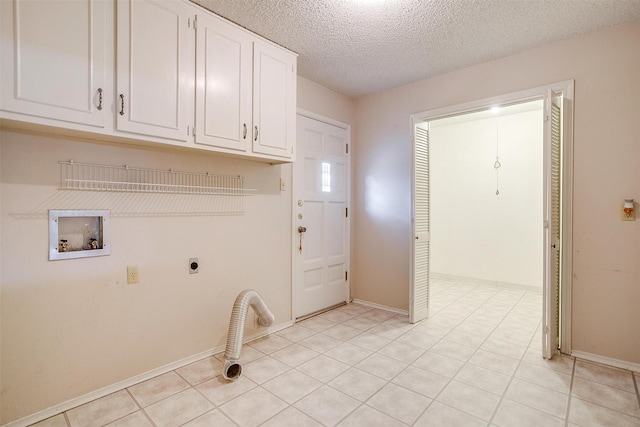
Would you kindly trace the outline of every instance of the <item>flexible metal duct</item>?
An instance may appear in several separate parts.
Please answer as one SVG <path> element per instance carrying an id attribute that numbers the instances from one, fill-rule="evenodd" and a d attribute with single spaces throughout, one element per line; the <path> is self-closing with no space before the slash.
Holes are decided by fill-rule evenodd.
<path id="1" fill-rule="evenodd" d="M 258 293 L 253 290 L 244 290 L 237 296 L 232 310 L 224 358 L 223 375 L 226 380 L 236 380 L 241 374 L 242 368 L 239 362 L 241 350 L 243 342 L 244 327 L 249 307 L 253 308 L 258 317 L 258 323 L 263 326 L 269 326 L 273 324 L 274 320 L 274 316 Z"/>

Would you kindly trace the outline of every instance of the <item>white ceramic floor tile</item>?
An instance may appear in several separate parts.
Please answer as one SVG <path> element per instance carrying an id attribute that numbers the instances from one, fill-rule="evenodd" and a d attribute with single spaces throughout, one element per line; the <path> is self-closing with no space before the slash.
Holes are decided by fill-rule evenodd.
<path id="1" fill-rule="evenodd" d="M 294 406 L 317 421 L 327 426 L 335 425 L 358 407 L 360 402 L 328 386 L 324 386 L 310 394 L 295 404 Z"/>
<path id="2" fill-rule="evenodd" d="M 488 421 L 491 417 L 500 400 L 500 396 L 496 395 L 466 384 L 452 380 L 436 399 L 440 402 L 456 408 L 468 413 L 474 416 Z"/>
<path id="3" fill-rule="evenodd" d="M 371 351 L 376 351 L 383 347 L 392 341 L 388 339 L 374 334 L 372 334 L 365 332 L 349 340 L 349 343 L 367 349 Z"/>
<path id="4" fill-rule="evenodd" d="M 434 398 L 444 389 L 451 379 L 432 372 L 421 369 L 414 366 L 409 366 L 391 381 L 394 383 L 430 398 Z"/>
<path id="5" fill-rule="evenodd" d="M 326 383 L 339 375 L 349 369 L 349 365 L 343 363 L 324 355 L 320 355 L 315 358 L 297 367 L 297 370 L 323 383 Z"/>
<path id="6" fill-rule="evenodd" d="M 425 352 L 425 350 L 396 341 L 394 341 L 378 350 L 378 353 L 409 364 L 413 362 Z"/>
<path id="7" fill-rule="evenodd" d="M 554 355 L 552 359 L 548 360 L 543 358 L 540 350 L 528 349 L 522 360 L 527 363 L 564 373 L 572 376 L 574 362 L 574 358 L 568 356 L 558 355 Z"/>
<path id="8" fill-rule="evenodd" d="M 319 427 L 323 426 L 302 412 L 292 407 L 289 407 L 261 425 L 261 427 L 283 427 L 287 426 L 298 427 Z"/>
<path id="9" fill-rule="evenodd" d="M 495 338 L 489 337 L 483 344 L 480 348 L 483 350 L 518 360 L 521 360 L 527 350 L 527 346 L 517 345 L 500 340 Z"/>
<path id="10" fill-rule="evenodd" d="M 339 427 L 370 427 L 374 426 L 395 427 L 403 427 L 407 425 L 377 410 L 366 405 L 362 405 L 339 424 Z"/>
<path id="11" fill-rule="evenodd" d="M 344 325 L 345 324 L 338 324 L 322 332 L 325 334 L 333 337 L 342 341 L 346 341 L 362 333 L 363 332 L 359 329 Z"/>
<path id="12" fill-rule="evenodd" d="M 175 372 L 172 371 L 135 385 L 128 388 L 128 390 L 141 407 L 146 407 L 156 402 L 189 388 L 189 384 Z"/>
<path id="13" fill-rule="evenodd" d="M 552 370 L 522 362 L 515 374 L 515 377 L 536 384 L 564 393 L 568 393 L 571 381 L 571 376 Z"/>
<path id="14" fill-rule="evenodd" d="M 157 427 L 170 427 L 182 425 L 213 409 L 213 405 L 199 393 L 194 389 L 191 388 L 151 405 L 145 409 L 145 412 Z"/>
<path id="15" fill-rule="evenodd" d="M 572 390 L 572 396 L 621 412 L 640 418 L 640 408 L 637 394 L 624 391 L 616 388 L 579 378 L 574 378 Z"/>
<path id="16" fill-rule="evenodd" d="M 458 381 L 465 383 L 498 395 L 502 395 L 511 381 L 511 377 L 470 364 L 467 364 L 460 370 L 454 378 Z"/>
<path id="17" fill-rule="evenodd" d="M 301 345 L 318 352 L 325 352 L 333 348 L 342 343 L 340 340 L 322 333 L 317 334 L 305 339 L 298 342 Z"/>
<path id="18" fill-rule="evenodd" d="M 253 348 L 248 345 L 244 345 L 241 349 L 240 361 L 242 364 L 246 364 L 258 359 L 267 355 Z M 215 355 L 215 358 L 224 364 L 224 352 Z"/>
<path id="19" fill-rule="evenodd" d="M 269 391 L 281 399 L 290 404 L 294 403 L 318 388 L 323 385 L 322 383 L 296 370 L 291 370 L 263 384 L 262 387 Z"/>
<path id="20" fill-rule="evenodd" d="M 382 388 L 387 382 L 380 378 L 355 368 L 351 368 L 331 381 L 328 385 L 346 394 L 363 402 L 372 396 Z"/>
<path id="21" fill-rule="evenodd" d="M 325 355 L 342 362 L 348 365 L 352 366 L 356 364 L 372 354 L 372 351 L 366 349 L 361 347 L 356 346 L 347 342 L 345 342 L 330 350 L 325 353 Z"/>
<path id="22" fill-rule="evenodd" d="M 31 427 L 69 427 L 63 414 L 58 414 L 57 416 L 51 417 L 32 425 Z"/>
<path id="23" fill-rule="evenodd" d="M 346 320 L 343 324 L 360 330 L 365 331 L 379 324 L 379 322 L 360 316 L 359 316 Z"/>
<path id="24" fill-rule="evenodd" d="M 483 350 L 479 350 L 470 358 L 468 363 L 477 366 L 499 373 L 511 376 L 515 371 L 520 363 L 519 360 Z"/>
<path id="25" fill-rule="evenodd" d="M 441 339 L 430 335 L 423 334 L 412 330 L 397 338 L 396 342 L 401 342 L 424 350 L 428 350 Z"/>
<path id="26" fill-rule="evenodd" d="M 377 335 L 390 340 L 395 340 L 409 331 L 403 327 L 399 327 L 388 325 L 386 323 L 382 323 L 373 327 L 366 332 Z"/>
<path id="27" fill-rule="evenodd" d="M 486 427 L 486 422 L 469 414 L 444 404 L 440 402 L 434 401 L 424 413 L 416 422 L 413 426 L 420 427 Z"/>
<path id="28" fill-rule="evenodd" d="M 429 351 L 435 353 L 448 357 L 460 360 L 465 362 L 475 353 L 476 349 L 472 347 L 450 341 L 446 341 L 443 339 L 433 346 Z"/>
<path id="29" fill-rule="evenodd" d="M 606 366 L 581 360 L 577 360 L 575 368 L 575 376 L 602 384 L 621 389 L 630 392 L 635 392 L 635 388 L 633 382 L 633 377 L 631 371 Z"/>
<path id="30" fill-rule="evenodd" d="M 517 402 L 512 401 L 508 399 L 504 399 L 501 403 L 492 422 L 495 426 L 506 427 L 519 426 L 526 427 L 538 427 L 542 426 L 549 427 L 564 427 L 565 421 Z"/>
<path id="31" fill-rule="evenodd" d="M 318 316 L 318 317 L 338 323 L 341 323 L 357 315 L 350 313 L 342 311 L 335 309 L 337 310 L 332 310 L 322 314 Z"/>
<path id="32" fill-rule="evenodd" d="M 295 325 L 284 329 L 276 333 L 278 335 L 293 342 L 296 342 L 309 337 L 316 334 L 318 332 L 314 330 L 301 325 L 300 323 Z"/>
<path id="33" fill-rule="evenodd" d="M 243 394 L 256 387 L 257 386 L 254 382 L 243 376 L 234 381 L 225 380 L 222 376 L 218 376 L 218 377 L 201 384 L 196 387 L 198 391 L 214 404 L 218 406 Z"/>
<path id="34" fill-rule="evenodd" d="M 566 417 L 569 395 L 551 390 L 547 388 L 523 381 L 514 378 L 511 383 L 504 397 L 509 399 L 542 411 L 559 418 L 563 419 Z"/>
<path id="35" fill-rule="evenodd" d="M 583 427 L 640 427 L 640 418 L 633 417 L 596 404 L 573 397 L 570 402 L 569 421 Z"/>
<path id="36" fill-rule="evenodd" d="M 196 362 L 176 370 L 176 372 L 190 384 L 192 385 L 196 385 L 222 374 L 223 364 L 220 360 L 214 357 L 209 357 Z M 249 362 L 243 361 L 244 364 Z"/>
<path id="37" fill-rule="evenodd" d="M 380 354 L 375 353 L 370 356 L 359 363 L 355 367 L 376 376 L 389 381 L 399 373 L 406 368 L 407 364 Z"/>
<path id="38" fill-rule="evenodd" d="M 243 366 L 242 375 L 256 383 L 261 384 L 286 372 L 291 368 L 286 365 L 271 357 L 264 357 Z"/>
<path id="39" fill-rule="evenodd" d="M 117 392 L 72 409 L 66 412 L 71 427 L 83 427 L 100 426 L 104 425 L 137 411 L 140 408 L 125 390 L 122 390 Z"/>
<path id="40" fill-rule="evenodd" d="M 279 350 L 292 344 L 293 342 L 285 338 L 279 336 L 275 334 L 271 334 L 264 337 L 251 342 L 247 345 L 263 353 L 268 354 L 272 353 Z"/>
<path id="41" fill-rule="evenodd" d="M 414 366 L 451 378 L 454 377 L 464 364 L 462 361 L 428 351 L 424 354 L 413 363 Z"/>
<path id="42" fill-rule="evenodd" d="M 337 324 L 336 323 L 320 317 L 317 316 L 310 318 L 299 323 L 300 325 L 313 330 L 317 332 L 321 332 Z"/>
<path id="43" fill-rule="evenodd" d="M 395 316 L 396 314 L 390 312 L 385 310 L 377 309 L 373 309 L 362 314 L 361 315 L 362 317 L 379 322 L 383 322 Z"/>
<path id="44" fill-rule="evenodd" d="M 266 421 L 278 413 L 284 410 L 288 404 L 267 391 L 261 388 L 256 388 L 222 405 L 219 409 L 226 415 L 239 425 L 249 427 L 256 426 Z"/>
<path id="45" fill-rule="evenodd" d="M 143 411 L 139 411 L 106 425 L 105 427 L 154 427 L 147 417 Z"/>
<path id="46" fill-rule="evenodd" d="M 368 405 L 386 414 L 407 424 L 412 424 L 424 411 L 432 401 L 431 399 L 406 389 L 395 384 L 389 383 L 367 401 Z"/>
<path id="47" fill-rule="evenodd" d="M 271 357 L 291 367 L 296 367 L 316 357 L 319 353 L 298 344 L 293 344 L 293 345 L 286 347 L 271 354 Z"/>
<path id="48" fill-rule="evenodd" d="M 211 426 L 220 427 L 236 427 L 236 424 L 234 423 L 219 410 L 215 409 L 210 411 L 187 423 L 182 427 L 213 427 Z"/>

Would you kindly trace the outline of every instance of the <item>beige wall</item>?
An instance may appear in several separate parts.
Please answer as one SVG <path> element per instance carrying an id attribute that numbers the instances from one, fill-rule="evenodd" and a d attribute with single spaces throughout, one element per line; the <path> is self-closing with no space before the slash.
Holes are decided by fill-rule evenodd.
<path id="1" fill-rule="evenodd" d="M 640 200 L 640 22 L 635 22 L 578 37 L 362 98 L 357 100 L 354 125 L 357 129 L 353 160 L 353 212 L 354 256 L 352 260 L 354 294 L 357 298 L 406 310 L 409 297 L 409 262 L 411 242 L 411 171 L 410 114 L 486 98 L 575 78 L 573 290 L 572 334 L 573 349 L 640 364 L 640 222 L 620 222 L 620 210 L 625 196 Z"/>
<path id="2" fill-rule="evenodd" d="M 0 132 L 1 210 L 1 355 L 2 401 L 0 425 L 138 375 L 224 345 L 232 305 L 237 294 L 246 287 L 258 290 L 274 313 L 278 326 L 291 321 L 291 165 L 273 166 L 263 163 L 225 158 L 200 152 L 166 151 L 111 144 L 97 144 L 60 137 L 4 131 Z M 81 162 L 237 175 L 245 176 L 245 187 L 259 189 L 256 196 L 243 198 L 244 215 L 195 216 L 175 215 L 149 215 L 171 207 L 170 199 L 146 195 L 134 199 L 106 194 L 59 191 L 59 161 L 72 159 Z M 74 208 L 112 209 L 111 256 L 104 257 L 48 262 L 48 209 L 70 209 Z M 352 121 L 352 100 L 301 78 L 297 103 L 303 108 L 346 122 Z M 139 266 L 140 284 L 126 285 L 126 266 Z M 188 275 L 188 261 L 192 256 L 200 258 L 200 273 Z M 256 334 L 250 312 L 245 337 Z M 218 210 L 223 199 L 209 200 L 212 210 Z M 119 216 L 124 211 L 142 212 L 140 216 Z M 187 199 L 196 208 L 201 210 L 202 200 Z M 280 192 L 279 179 L 284 177 L 286 191 Z"/>

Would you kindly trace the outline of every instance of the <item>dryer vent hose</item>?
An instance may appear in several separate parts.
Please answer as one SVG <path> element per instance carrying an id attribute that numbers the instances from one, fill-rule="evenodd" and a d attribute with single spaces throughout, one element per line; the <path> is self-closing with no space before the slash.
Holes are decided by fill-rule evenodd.
<path id="1" fill-rule="evenodd" d="M 249 307 L 252 307 L 258 317 L 258 323 L 263 326 L 269 326 L 273 324 L 274 320 L 274 316 L 258 293 L 253 290 L 244 290 L 236 298 L 232 311 L 224 357 L 223 376 L 225 379 L 234 381 L 241 376 L 242 368 L 239 362 L 243 340 L 244 328 Z"/>

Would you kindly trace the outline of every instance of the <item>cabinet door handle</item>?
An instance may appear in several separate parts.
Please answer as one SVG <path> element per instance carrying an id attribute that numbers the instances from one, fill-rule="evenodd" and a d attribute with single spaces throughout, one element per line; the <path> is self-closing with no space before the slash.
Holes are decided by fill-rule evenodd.
<path id="1" fill-rule="evenodd" d="M 98 98 L 99 104 L 98 102 L 97 110 L 102 110 L 103 98 L 103 91 L 102 87 L 97 89 L 98 93 Z"/>
<path id="2" fill-rule="evenodd" d="M 119 95 L 121 102 L 121 109 L 119 113 L 120 115 L 124 115 L 124 95 L 122 94 Z"/>
<path id="3" fill-rule="evenodd" d="M 243 139 L 246 139 L 247 133 L 247 127 L 246 123 L 244 124 L 243 125 Z"/>
<path id="4" fill-rule="evenodd" d="M 258 127 L 256 124 L 255 129 L 255 134 L 254 141 L 257 141 L 258 137 Z"/>

